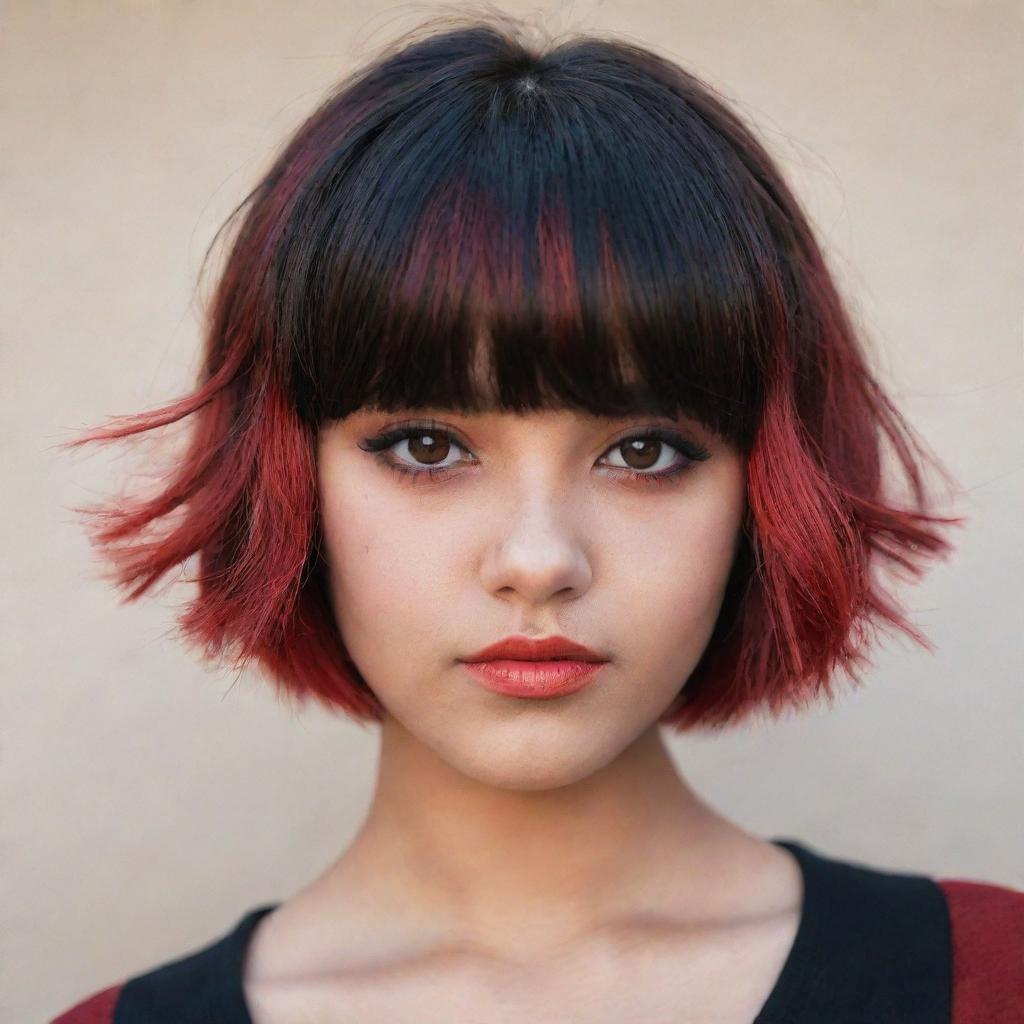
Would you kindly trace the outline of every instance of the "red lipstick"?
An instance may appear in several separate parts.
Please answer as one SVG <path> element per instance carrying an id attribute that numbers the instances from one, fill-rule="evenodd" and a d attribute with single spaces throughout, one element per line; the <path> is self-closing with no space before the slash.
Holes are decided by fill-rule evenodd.
<path id="1" fill-rule="evenodd" d="M 488 646 L 463 660 L 470 674 L 488 690 L 510 696 L 545 699 L 567 695 L 583 688 L 594 679 L 607 659 L 586 647 L 558 635 L 537 640 L 515 635 Z"/>

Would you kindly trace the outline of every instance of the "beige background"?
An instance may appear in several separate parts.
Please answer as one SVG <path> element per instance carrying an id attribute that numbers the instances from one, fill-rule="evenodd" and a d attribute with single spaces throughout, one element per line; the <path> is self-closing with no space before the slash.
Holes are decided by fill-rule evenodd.
<path id="1" fill-rule="evenodd" d="M 69 458 L 55 447 L 87 423 L 157 403 L 183 389 L 196 362 L 199 260 L 214 231 L 288 133 L 342 73 L 439 6 L 366 3 L 7 2 L 2 5 L 2 364 L 4 437 L 2 711 L 3 801 L 0 1019 L 38 1021 L 107 984 L 208 942 L 260 901 L 284 899 L 335 855 L 357 827 L 371 791 L 375 734 L 315 710 L 289 713 L 256 675 L 238 680 L 205 670 L 169 636 L 181 591 L 125 608 L 102 581 L 69 507 L 104 493 L 119 480 L 116 452 Z M 810 208 L 856 311 L 870 330 L 883 374 L 909 418 L 964 486 L 957 554 L 909 596 L 914 619 L 938 645 L 934 656 L 898 640 L 881 647 L 866 685 L 832 709 L 718 736 L 672 740 L 680 764 L 708 799 L 761 835 L 798 837 L 828 852 L 882 866 L 1024 886 L 1024 774 L 1019 755 L 1024 703 L 1021 510 L 1024 506 L 1024 371 L 1021 336 L 1023 6 L 1017 2 L 704 2 L 611 1 L 531 7 L 552 30 L 611 30 L 657 48 L 719 85 L 757 125 Z"/>

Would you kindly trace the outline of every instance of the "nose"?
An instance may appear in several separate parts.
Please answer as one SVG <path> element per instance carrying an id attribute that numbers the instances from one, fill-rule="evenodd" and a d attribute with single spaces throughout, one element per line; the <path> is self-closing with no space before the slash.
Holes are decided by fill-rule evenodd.
<path id="1" fill-rule="evenodd" d="M 504 598 L 517 596 L 526 604 L 541 604 L 559 595 L 569 599 L 579 596 L 590 586 L 592 571 L 585 538 L 586 518 L 578 502 L 573 501 L 556 479 L 550 486 L 535 487 L 504 504 L 496 517 L 496 527 L 488 542 L 489 546 L 482 568 L 482 582 L 489 591 Z"/>

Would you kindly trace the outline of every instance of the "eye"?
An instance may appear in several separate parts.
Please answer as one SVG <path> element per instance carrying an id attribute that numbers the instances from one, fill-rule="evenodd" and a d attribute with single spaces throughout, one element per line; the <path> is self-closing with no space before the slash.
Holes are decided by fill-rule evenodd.
<path id="1" fill-rule="evenodd" d="M 613 468 L 622 468 L 631 479 L 647 483 L 669 482 L 690 469 L 697 463 L 710 458 L 710 452 L 702 445 L 691 441 L 674 431 L 659 427 L 653 427 L 621 439 L 608 450 L 612 458 L 620 458 L 624 464 L 620 467 L 613 464 Z"/>
<path id="2" fill-rule="evenodd" d="M 408 457 L 414 465 L 420 465 L 431 469 L 446 468 L 456 463 L 446 461 L 462 447 L 445 431 L 438 429 L 415 428 L 402 431 L 399 437 L 391 445 L 393 452 L 403 458 Z"/>
<path id="3" fill-rule="evenodd" d="M 466 447 L 454 441 L 450 430 L 430 423 L 400 425 L 357 443 L 359 448 L 372 453 L 386 467 L 408 478 L 414 483 L 420 478 L 427 480 L 443 479 L 452 474 L 452 467 L 461 460 L 448 461 L 454 451 L 467 451 Z"/>
<path id="4" fill-rule="evenodd" d="M 664 439 L 651 434 L 645 434 L 632 437 L 618 443 L 610 450 L 611 456 L 620 458 L 624 464 L 620 468 L 636 471 L 651 471 L 658 475 L 677 463 L 680 451 Z"/>
<path id="5" fill-rule="evenodd" d="M 397 426 L 358 443 L 360 448 L 371 453 L 388 468 L 415 482 L 448 478 L 462 459 L 457 457 L 458 452 L 468 453 L 468 448 L 456 439 L 449 429 L 430 423 Z M 611 468 L 633 480 L 655 483 L 667 482 L 690 469 L 695 464 L 710 458 L 710 452 L 701 444 L 691 441 L 674 431 L 659 427 L 652 427 L 619 440 L 606 451 L 604 458 L 621 459 L 622 465 L 611 464 Z"/>

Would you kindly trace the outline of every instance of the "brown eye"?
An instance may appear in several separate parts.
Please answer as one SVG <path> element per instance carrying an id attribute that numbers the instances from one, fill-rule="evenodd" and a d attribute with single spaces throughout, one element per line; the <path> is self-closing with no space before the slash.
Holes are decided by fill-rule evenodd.
<path id="1" fill-rule="evenodd" d="M 621 440 L 612 447 L 605 456 L 613 466 L 621 459 L 621 464 L 616 466 L 639 480 L 668 480 L 685 471 L 697 463 L 710 458 L 710 453 L 704 446 L 688 440 L 675 432 L 658 428 L 653 428 Z"/>
<path id="2" fill-rule="evenodd" d="M 430 479 L 439 479 L 450 474 L 456 465 L 466 460 L 457 458 L 453 461 L 446 461 L 450 456 L 468 452 L 463 445 L 453 439 L 448 430 L 427 424 L 409 424 L 385 431 L 373 437 L 357 442 L 358 447 L 373 454 L 387 467 L 396 471 Z"/>
<path id="3" fill-rule="evenodd" d="M 470 456 L 468 462 L 474 461 L 468 448 L 454 438 L 449 430 L 427 424 L 406 424 L 356 442 L 359 448 L 372 453 L 388 468 L 414 479 L 433 480 L 447 479 L 467 460 L 459 458 L 447 463 L 448 456 L 458 453 Z M 697 463 L 710 458 L 710 452 L 701 445 L 688 440 L 677 433 L 659 428 L 653 428 L 621 440 L 605 452 L 604 459 L 626 461 L 617 468 L 628 477 L 638 481 L 661 482 L 670 481 Z"/>
<path id="4" fill-rule="evenodd" d="M 640 470 L 648 469 L 656 463 L 663 444 L 659 439 L 652 437 L 629 439 L 619 445 L 618 450 L 622 453 L 628 468 Z"/>
<path id="5" fill-rule="evenodd" d="M 451 448 L 451 441 L 441 432 L 436 431 L 432 432 L 421 432 L 408 436 L 408 450 L 413 459 L 424 464 L 431 465 L 444 460 L 447 456 Z"/>

